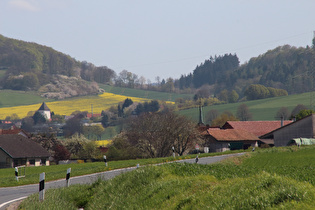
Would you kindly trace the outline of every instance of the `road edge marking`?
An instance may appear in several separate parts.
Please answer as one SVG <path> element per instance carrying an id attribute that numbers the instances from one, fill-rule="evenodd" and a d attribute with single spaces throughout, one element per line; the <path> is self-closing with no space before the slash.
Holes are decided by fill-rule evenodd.
<path id="1" fill-rule="evenodd" d="M 24 199 L 28 197 L 29 196 L 25 196 L 23 197 L 22 197 L 8 201 L 4 203 L 0 204 L 0 208 L 1 208 L 10 203 Z"/>

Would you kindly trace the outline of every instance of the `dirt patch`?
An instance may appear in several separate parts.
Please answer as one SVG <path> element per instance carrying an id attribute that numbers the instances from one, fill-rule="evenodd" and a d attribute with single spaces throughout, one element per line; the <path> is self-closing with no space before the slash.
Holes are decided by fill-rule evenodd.
<path id="1" fill-rule="evenodd" d="M 23 200 L 24 199 L 17 201 L 10 204 L 6 209 L 7 210 L 17 210 L 18 208 L 18 207 Z"/>

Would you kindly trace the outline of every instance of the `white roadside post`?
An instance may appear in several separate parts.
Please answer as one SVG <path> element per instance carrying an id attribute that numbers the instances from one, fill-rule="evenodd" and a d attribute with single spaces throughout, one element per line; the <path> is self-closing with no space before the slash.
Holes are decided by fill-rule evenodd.
<path id="1" fill-rule="evenodd" d="M 105 166 L 107 167 L 108 166 L 107 163 L 106 155 L 104 155 L 103 158 L 104 158 Z"/>
<path id="2" fill-rule="evenodd" d="M 175 149 L 173 145 L 172 149 L 173 153 L 173 158 L 175 158 Z"/>
<path id="3" fill-rule="evenodd" d="M 39 200 L 42 201 L 44 200 L 45 190 L 45 172 L 44 172 L 40 174 L 39 189 Z"/>
<path id="4" fill-rule="evenodd" d="M 69 187 L 70 182 L 70 178 L 71 168 L 69 168 L 67 169 L 66 182 L 66 187 Z"/>
<path id="5" fill-rule="evenodd" d="M 15 173 L 16 181 L 19 181 L 18 174 L 18 169 L 19 168 L 15 167 Z"/>

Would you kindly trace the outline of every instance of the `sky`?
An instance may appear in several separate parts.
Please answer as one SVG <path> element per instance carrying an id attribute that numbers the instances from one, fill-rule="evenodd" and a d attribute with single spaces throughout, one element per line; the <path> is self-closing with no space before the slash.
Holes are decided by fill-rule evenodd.
<path id="1" fill-rule="evenodd" d="M 315 28 L 315 1 L 309 0 L 196 0 L 161 0 L 157 1 L 149 0 L 0 0 L 0 34 L 7 37 L 40 44 L 51 47 L 56 50 L 69 55 L 77 60 L 90 62 L 97 66 L 106 66 L 114 70 L 117 74 L 123 70 L 142 76 L 154 83 L 157 76 L 166 79 L 170 77 L 177 79 L 182 75 L 192 73 L 196 66 L 213 56 L 229 53 L 236 54 L 239 58 L 241 64 L 270 50 L 285 44 L 298 47 L 311 46 Z"/>

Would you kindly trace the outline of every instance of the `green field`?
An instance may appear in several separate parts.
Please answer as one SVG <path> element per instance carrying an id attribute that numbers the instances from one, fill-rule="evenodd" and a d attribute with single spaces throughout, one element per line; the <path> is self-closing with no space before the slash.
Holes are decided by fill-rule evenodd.
<path id="1" fill-rule="evenodd" d="M 193 98 L 193 94 L 186 94 L 168 93 L 164 92 L 152 91 L 136 89 L 125 88 L 99 84 L 99 86 L 105 90 L 107 92 L 108 92 L 121 95 L 136 97 L 144 98 L 149 99 L 153 99 L 165 101 L 174 101 L 178 98 L 187 98 L 191 99 Z"/>
<path id="2" fill-rule="evenodd" d="M 9 107 L 25 105 L 37 104 L 38 103 L 54 101 L 53 99 L 47 99 L 40 96 L 37 93 L 28 91 L 22 91 L 4 90 L 0 90 L 0 108 L 5 107 Z"/>
<path id="3" fill-rule="evenodd" d="M 131 172 L 118 176 L 112 180 L 104 181 L 100 180 L 91 185 L 75 185 L 68 188 L 47 190 L 45 196 L 45 201 L 38 202 L 38 194 L 33 194 L 24 201 L 19 209 L 76 209 L 80 208 L 91 209 L 210 209 L 314 209 L 315 203 L 315 172 L 315 146 L 307 147 L 294 147 L 263 149 L 236 158 L 232 158 L 220 163 L 208 165 L 174 163 L 157 166 L 143 167 Z"/>
<path id="4" fill-rule="evenodd" d="M 297 104 L 303 104 L 308 107 L 310 107 L 310 93 L 304 93 L 302 94 L 285 96 L 281 97 L 270 98 L 258 100 L 235 103 L 218 105 L 203 107 L 203 114 L 205 118 L 206 113 L 212 109 L 215 109 L 222 113 L 225 111 L 231 111 L 235 116 L 238 106 L 243 103 L 244 103 L 248 106 L 249 110 L 253 115 L 253 120 L 276 120 L 275 116 L 278 110 L 282 107 L 286 107 L 289 109 L 290 113 Z M 199 118 L 199 108 L 194 108 L 192 109 L 182 110 L 178 112 L 188 117 L 197 122 Z M 209 123 L 208 121 L 204 123 Z M 315 97 L 314 102 L 315 104 Z"/>

